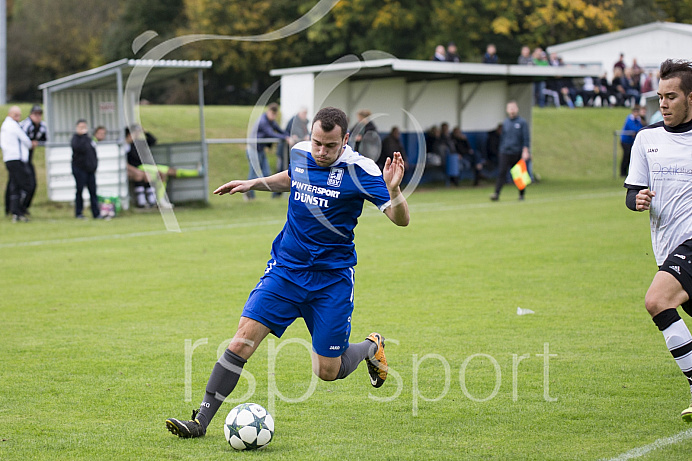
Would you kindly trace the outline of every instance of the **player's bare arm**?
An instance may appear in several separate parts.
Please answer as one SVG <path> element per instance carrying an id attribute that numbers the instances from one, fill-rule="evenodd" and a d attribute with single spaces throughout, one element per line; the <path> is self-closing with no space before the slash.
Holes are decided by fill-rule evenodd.
<path id="1" fill-rule="evenodd" d="M 266 177 L 247 180 L 233 180 L 217 188 L 213 193 L 219 195 L 239 193 L 244 193 L 253 190 L 257 191 L 280 192 L 286 192 L 290 191 L 290 177 L 287 171 L 283 171 L 276 174 Z"/>
<path id="2" fill-rule="evenodd" d="M 385 213 L 392 222 L 399 226 L 408 226 L 410 219 L 407 202 L 400 189 L 400 185 L 404 175 L 405 167 L 403 159 L 400 152 L 394 152 L 393 157 L 387 159 L 383 171 L 383 178 L 389 191 L 391 200 L 391 206 L 386 209 Z"/>
<path id="3" fill-rule="evenodd" d="M 653 197 L 655 196 L 655 192 L 648 189 L 644 189 L 639 191 L 636 196 L 636 207 L 637 211 L 645 211 L 650 209 L 651 202 Z"/>

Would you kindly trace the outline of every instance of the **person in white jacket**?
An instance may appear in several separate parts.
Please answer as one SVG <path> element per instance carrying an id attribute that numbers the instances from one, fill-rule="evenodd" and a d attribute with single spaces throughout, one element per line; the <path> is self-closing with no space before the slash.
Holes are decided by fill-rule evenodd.
<path id="1" fill-rule="evenodd" d="M 33 180 L 28 168 L 29 156 L 29 151 L 32 146 L 32 142 L 20 126 L 21 110 L 18 106 L 11 106 L 8 111 L 8 115 L 0 128 L 0 150 L 2 148 L 3 160 L 7 168 L 10 182 L 12 186 L 9 191 L 10 212 L 13 222 L 27 222 L 26 211 L 23 206 L 26 197 L 34 188 Z"/>

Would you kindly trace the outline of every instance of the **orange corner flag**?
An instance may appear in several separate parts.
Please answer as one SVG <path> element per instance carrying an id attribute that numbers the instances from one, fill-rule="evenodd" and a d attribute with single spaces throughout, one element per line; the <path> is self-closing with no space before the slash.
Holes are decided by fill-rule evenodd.
<path id="1" fill-rule="evenodd" d="M 515 184 L 519 190 L 524 190 L 532 182 L 527 170 L 526 162 L 522 158 L 511 168 L 510 172 L 513 180 Z"/>

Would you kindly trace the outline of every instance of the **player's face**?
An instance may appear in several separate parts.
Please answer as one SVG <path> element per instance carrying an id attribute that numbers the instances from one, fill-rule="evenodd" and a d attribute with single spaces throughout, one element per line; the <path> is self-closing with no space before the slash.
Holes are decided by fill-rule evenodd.
<path id="1" fill-rule="evenodd" d="M 658 92 L 660 109 L 665 125 L 673 127 L 692 120 L 692 113 L 690 109 L 692 102 L 692 93 L 686 96 L 681 88 L 681 81 L 679 77 L 667 79 L 660 81 Z"/>
<path id="2" fill-rule="evenodd" d="M 330 131 L 324 131 L 319 120 L 313 124 L 313 129 L 311 137 L 311 153 L 318 166 L 325 167 L 332 165 L 340 156 L 348 140 L 348 134 L 342 137 L 341 128 L 337 125 Z"/>

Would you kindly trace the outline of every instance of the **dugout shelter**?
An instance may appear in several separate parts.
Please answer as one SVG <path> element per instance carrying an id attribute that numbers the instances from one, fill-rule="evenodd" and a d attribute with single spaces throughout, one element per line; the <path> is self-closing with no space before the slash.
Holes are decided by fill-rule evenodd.
<path id="1" fill-rule="evenodd" d="M 534 83 L 550 79 L 596 77 L 602 73 L 601 65 L 580 65 L 555 67 L 441 62 L 399 59 L 392 57 L 381 58 L 376 54 L 362 61 L 354 59 L 323 65 L 271 70 L 270 75 L 281 78 L 280 87 L 281 110 L 284 117 L 291 117 L 302 106 L 307 107 L 309 119 L 322 107 L 333 106 L 343 108 L 354 125 L 359 109 L 368 108 L 372 113 L 372 120 L 383 138 L 395 125 L 400 128 L 410 163 L 416 163 L 420 152 L 424 152 L 425 146 L 419 148 L 421 137 L 419 133 L 443 122 L 449 123 L 450 127 L 459 126 L 474 149 L 484 149 L 488 133 L 504 120 L 506 104 L 509 100 L 516 100 L 520 108 L 520 114 L 532 127 L 532 112 L 534 97 Z"/>
<path id="2" fill-rule="evenodd" d="M 201 164 L 206 173 L 208 162 L 207 148 L 205 139 L 203 70 L 211 67 L 212 61 L 158 60 L 123 59 L 103 66 L 48 82 L 38 86 L 43 93 L 44 110 L 48 132 L 48 141 L 45 148 L 46 166 L 46 182 L 49 201 L 69 202 L 74 200 L 75 184 L 71 169 L 71 141 L 76 120 L 86 119 L 91 131 L 100 124 L 107 128 L 107 139 L 96 146 L 99 164 L 96 176 L 98 194 L 102 196 L 119 197 L 124 209 L 129 206 L 129 190 L 126 169 L 125 138 L 124 133 L 125 127 L 135 123 L 138 100 L 142 85 L 129 77 L 137 70 L 137 76 L 147 75 L 142 84 L 150 85 L 196 72 L 198 83 L 200 141 L 177 143 L 167 143 L 159 137 L 159 144 L 150 147 L 154 162 L 174 167 L 185 168 L 196 168 Z M 193 178 L 171 178 L 168 183 L 167 193 L 171 202 L 208 201 L 208 179 L 206 175 Z"/>

